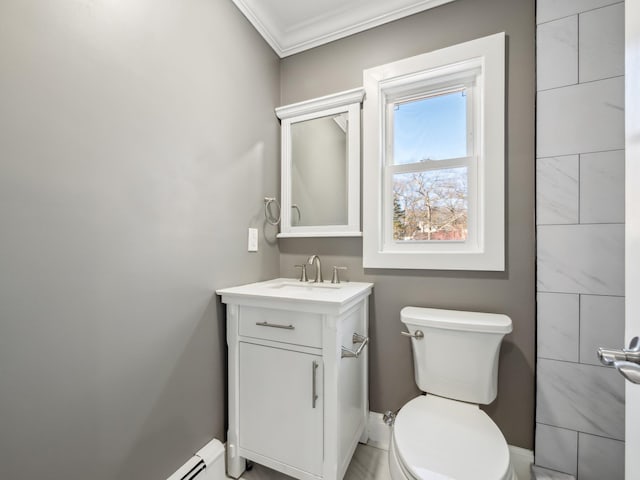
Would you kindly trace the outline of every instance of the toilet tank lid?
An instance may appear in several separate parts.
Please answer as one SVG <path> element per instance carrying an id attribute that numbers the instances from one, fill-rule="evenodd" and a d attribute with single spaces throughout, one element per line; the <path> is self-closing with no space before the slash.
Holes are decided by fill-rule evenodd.
<path id="1" fill-rule="evenodd" d="M 453 330 L 508 334 L 512 331 L 512 321 L 507 315 L 501 314 L 460 311 L 406 306 L 401 311 L 401 318 L 402 322 L 420 326 Z"/>

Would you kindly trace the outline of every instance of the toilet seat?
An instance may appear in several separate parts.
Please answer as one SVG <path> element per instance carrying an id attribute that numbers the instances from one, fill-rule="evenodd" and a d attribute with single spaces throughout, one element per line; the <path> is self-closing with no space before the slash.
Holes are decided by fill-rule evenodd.
<path id="1" fill-rule="evenodd" d="M 488 415 L 475 405 L 430 395 L 416 397 L 406 404 L 399 412 L 394 423 L 391 455 L 395 455 L 399 471 L 407 478 L 427 480 L 505 480 L 514 478 L 510 463 L 508 447 L 502 433 Z"/>

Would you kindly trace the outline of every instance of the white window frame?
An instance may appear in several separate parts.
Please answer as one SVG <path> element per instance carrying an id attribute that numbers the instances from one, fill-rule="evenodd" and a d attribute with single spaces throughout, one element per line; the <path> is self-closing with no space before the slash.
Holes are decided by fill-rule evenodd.
<path id="1" fill-rule="evenodd" d="M 505 151 L 504 135 L 505 103 L 505 33 L 494 35 L 369 69 L 364 71 L 365 98 L 363 116 L 363 263 L 365 268 L 387 268 L 503 271 L 505 263 L 504 244 L 504 173 Z M 393 174 L 455 167 L 464 166 L 468 168 L 468 235 L 465 241 L 393 241 L 393 205 L 392 182 Z M 398 102 L 453 90 L 465 87 L 469 96 L 467 102 L 467 157 L 430 161 L 417 164 L 393 165 L 392 152 L 392 122 L 388 110 Z"/>
<path id="2" fill-rule="evenodd" d="M 478 70 L 473 68 L 473 64 L 463 64 L 464 70 L 444 77 L 440 71 L 437 78 L 426 78 L 420 81 L 415 88 L 410 90 L 420 92 L 406 94 L 406 88 L 401 85 L 399 89 L 393 87 L 393 81 L 385 85 L 384 93 L 385 117 L 384 122 L 385 154 L 383 170 L 382 207 L 383 227 L 383 250 L 391 252 L 400 252 L 465 251 L 468 247 L 465 243 L 477 244 L 477 170 L 478 146 L 475 140 L 474 127 L 480 122 L 476 115 L 479 110 L 476 80 Z M 401 173 L 410 173 L 453 168 L 466 166 L 468 174 L 468 236 L 466 242 L 456 241 L 398 241 L 393 239 L 393 229 L 388 227 L 393 224 L 393 198 L 392 191 L 393 175 Z M 464 157 L 436 160 L 431 160 L 407 164 L 394 164 L 393 153 L 393 111 L 396 104 L 414 99 L 436 96 L 462 90 L 466 91 L 466 118 L 467 151 Z"/>

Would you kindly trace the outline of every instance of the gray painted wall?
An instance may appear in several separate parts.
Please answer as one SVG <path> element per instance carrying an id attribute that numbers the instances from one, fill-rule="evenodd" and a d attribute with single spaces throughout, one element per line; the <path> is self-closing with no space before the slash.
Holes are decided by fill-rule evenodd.
<path id="1" fill-rule="evenodd" d="M 536 464 L 544 468 L 577 476 L 579 480 L 624 480 L 624 378 L 613 369 L 601 366 L 596 355 L 597 346 L 622 347 L 624 338 L 624 4 L 616 0 L 600 0 L 589 2 L 555 2 L 537 0 L 537 102 L 538 107 L 537 146 L 537 200 L 538 342 L 537 355 Z"/>
<path id="2" fill-rule="evenodd" d="M 498 399 L 486 409 L 501 428 L 510 444 L 528 448 L 533 446 L 534 403 L 535 321 L 534 172 L 535 26 L 534 3 L 527 0 L 460 0 L 285 59 L 281 63 L 282 105 L 360 86 L 364 69 L 505 30 L 508 36 L 507 163 L 507 270 L 503 273 L 381 270 L 362 270 L 362 244 L 360 239 L 280 239 L 280 271 L 283 276 L 295 277 L 294 265 L 313 252 L 321 255 L 326 276 L 332 265 L 347 265 L 346 279 L 374 281 L 375 289 L 371 307 L 370 406 L 373 411 L 396 409 L 418 393 L 413 377 L 412 359 L 409 342 L 401 336 L 400 309 L 408 305 L 506 313 L 514 320 L 514 332 L 506 338 L 502 348 Z"/>
<path id="3" fill-rule="evenodd" d="M 181 1 L 2 0 L 0 12 L 0 479 L 162 479 L 170 474 L 213 436 L 224 438 L 226 358 L 223 311 L 213 292 L 215 288 L 273 277 L 278 274 L 278 252 L 271 229 L 266 243 L 261 231 L 260 253 L 246 252 L 247 226 L 263 227 L 262 196 L 278 191 L 279 127 L 272 109 L 279 104 L 279 60 L 230 1 L 185 0 Z"/>

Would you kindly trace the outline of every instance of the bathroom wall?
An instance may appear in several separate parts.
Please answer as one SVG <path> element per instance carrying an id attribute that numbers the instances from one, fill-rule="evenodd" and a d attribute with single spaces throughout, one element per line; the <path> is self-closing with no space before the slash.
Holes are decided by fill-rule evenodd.
<path id="1" fill-rule="evenodd" d="M 0 479 L 156 480 L 165 478 L 213 436 L 224 439 L 226 357 L 223 310 L 214 293 L 215 288 L 273 277 L 279 273 L 278 251 L 270 228 L 264 241 L 262 198 L 279 187 L 279 126 L 272 109 L 280 102 L 278 58 L 230 1 L 180 0 L 2 0 L 0 10 Z M 260 251 L 251 255 L 245 250 L 248 226 L 261 228 Z"/>
<path id="2" fill-rule="evenodd" d="M 537 229 L 538 233 L 537 260 L 538 341 L 537 350 L 536 465 L 577 476 L 580 480 L 605 479 L 624 479 L 624 379 L 612 369 L 600 366 L 595 353 L 598 346 L 621 348 L 624 336 L 624 3 L 609 0 L 569 1 L 537 0 Z"/>
<path id="3" fill-rule="evenodd" d="M 325 274 L 329 275 L 332 264 L 348 266 L 345 277 L 353 281 L 370 281 L 376 283 L 371 304 L 370 409 L 378 412 L 400 408 L 405 402 L 419 393 L 415 385 L 409 340 L 401 336 L 400 308 L 407 305 L 506 313 L 513 319 L 514 332 L 507 336 L 502 348 L 498 399 L 486 409 L 501 428 L 510 444 L 528 448 L 533 448 L 534 405 L 535 319 L 534 175 L 535 26 L 534 3 L 527 0 L 459 0 L 282 60 L 281 65 L 282 105 L 361 86 L 363 69 L 502 31 L 507 33 L 507 189 L 507 267 L 505 272 L 484 272 L 362 269 L 362 239 L 280 239 L 280 271 L 283 276 L 296 276 L 294 265 L 313 252 L 321 256 Z"/>

